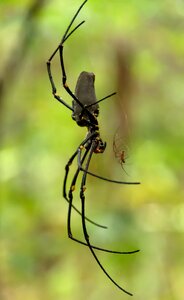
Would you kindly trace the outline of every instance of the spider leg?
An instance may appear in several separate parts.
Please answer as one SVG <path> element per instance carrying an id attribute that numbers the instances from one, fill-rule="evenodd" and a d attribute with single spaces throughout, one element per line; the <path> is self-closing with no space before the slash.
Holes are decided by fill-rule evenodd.
<path id="1" fill-rule="evenodd" d="M 69 160 L 65 167 L 65 175 L 63 183 L 63 196 L 66 201 L 70 203 L 70 200 L 67 198 L 66 187 L 67 180 L 70 166 L 72 163 L 74 159 L 78 153 L 78 150 L 74 152 L 74 153 Z M 107 229 L 106 228 L 108 227 L 99 224 L 93 221 L 86 217 L 86 220 L 91 223 L 99 227 Z M 94 133 L 93 133 L 82 142 L 79 147 L 84 145 L 87 141 L 94 136 Z M 81 215 L 81 213 L 72 203 L 71 205 L 76 212 Z M 74 175 L 77 176 L 78 176 L 78 174 Z M 80 171 L 79 169 L 78 172 Z M 85 157 L 84 158 L 85 160 Z"/>
<path id="2" fill-rule="evenodd" d="M 95 252 L 94 251 L 93 247 L 90 243 L 89 237 L 86 226 L 85 217 L 85 197 L 84 193 L 85 189 L 85 185 L 87 176 L 87 172 L 91 158 L 95 148 L 96 148 L 96 141 L 94 141 L 90 150 L 90 151 L 86 164 L 83 175 L 81 185 L 80 194 L 82 210 L 82 225 L 83 229 L 84 237 L 89 248 L 91 252 L 97 263 L 102 270 L 112 283 L 116 286 L 121 290 L 127 294 L 131 296 L 133 294 L 127 291 L 119 285 L 117 283 L 108 273 L 103 266 L 99 260 Z"/>
<path id="3" fill-rule="evenodd" d="M 95 102 L 84 107 L 87 108 L 88 108 L 101 102 L 108 98 L 113 97 L 111 96 L 116 95 L 116 92 L 112 93 Z"/>
<path id="4" fill-rule="evenodd" d="M 68 35 L 68 33 L 74 21 L 82 8 L 87 1 L 88 0 L 85 0 L 81 5 L 75 14 L 70 23 L 62 39 L 60 44 L 55 50 L 50 57 L 47 62 L 47 68 L 48 74 L 52 89 L 52 93 L 53 93 L 55 99 L 56 99 L 65 106 L 69 109 L 73 111 L 73 108 L 69 105 L 57 94 L 57 90 L 54 82 L 51 70 L 51 62 L 53 58 L 57 52 L 59 50 L 63 47 L 62 45 L 75 30 L 85 22 L 83 21 L 76 26 Z M 70 89 L 68 88 L 66 88 L 66 89 L 72 97 L 74 96 Z M 79 102 L 78 100 L 78 103 L 80 106 Z M 61 68 L 64 69 L 64 67 Z M 75 98 L 76 102 L 78 99 L 76 100 Z M 65 74 L 65 71 L 64 72 Z"/>
<path id="5" fill-rule="evenodd" d="M 60 57 L 61 67 L 63 76 L 62 77 L 63 86 L 65 89 L 76 102 L 83 108 L 84 108 L 83 104 L 78 100 L 70 89 L 66 82 L 67 78 L 64 64 L 63 53 L 63 45 L 64 43 L 69 37 L 75 31 L 85 22 L 83 21 L 76 26 L 68 35 L 68 33 L 71 27 L 74 22 L 80 11 L 87 1 L 88 0 L 85 0 L 81 5 L 75 14 L 66 30 L 66 31 L 61 41 L 61 42 L 56 50 L 55 49 L 54 55 L 58 50 L 59 48 Z"/>
<path id="6" fill-rule="evenodd" d="M 52 93 L 55 99 L 56 99 L 65 106 L 72 111 L 73 111 L 73 108 L 64 101 L 57 93 L 56 85 L 55 85 L 51 70 L 51 62 L 57 51 L 58 51 L 59 47 L 53 52 L 53 54 L 51 56 L 48 60 L 46 64 L 47 64 L 47 70 L 50 82 L 51 83 Z"/>
<path id="7" fill-rule="evenodd" d="M 73 108 L 69 105 L 57 94 L 57 90 L 54 82 L 51 70 L 51 62 L 50 58 L 47 62 L 47 70 L 48 74 L 52 89 L 52 93 L 55 99 L 56 99 L 66 107 L 72 111 L 73 111 Z"/>
<path id="8" fill-rule="evenodd" d="M 83 108 L 84 108 L 83 104 L 76 98 L 74 94 L 69 87 L 66 82 L 67 78 L 64 64 L 63 53 L 63 45 L 64 43 L 72 33 L 78 29 L 84 22 L 85 21 L 83 21 L 76 26 L 68 35 L 68 33 L 72 25 L 80 11 L 84 5 L 87 1 L 88 0 L 85 0 L 81 5 L 75 14 L 65 32 L 65 33 L 62 38 L 60 43 L 50 57 L 47 62 L 47 69 L 51 85 L 53 94 L 56 99 L 67 107 L 71 110 L 73 111 L 73 108 L 67 104 L 64 100 L 61 99 L 59 95 L 56 94 L 57 92 L 55 84 L 52 76 L 51 69 L 51 62 L 53 58 L 59 49 L 60 56 L 60 60 L 62 73 L 62 80 L 63 86 L 70 96 Z"/>
<path id="9" fill-rule="evenodd" d="M 71 90 L 68 85 L 66 81 L 67 81 L 67 77 L 64 64 L 63 51 L 63 44 L 60 44 L 59 47 L 60 59 L 62 74 L 62 80 L 63 86 L 69 95 L 84 109 L 84 106 L 78 99 Z"/>
<path id="10" fill-rule="evenodd" d="M 74 31 L 81 25 L 81 23 L 85 22 L 84 21 L 80 23 L 77 27 L 76 29 L 75 27 L 69 35 L 68 33 L 77 16 L 82 8 L 88 0 L 85 0 L 80 6 L 76 13 L 75 14 L 66 30 L 66 31 L 62 39 L 62 42 L 64 42 L 69 36 Z"/>
<path id="11" fill-rule="evenodd" d="M 82 150 L 79 146 L 78 151 L 78 165 L 81 171 L 83 171 L 83 172 L 88 174 L 92 176 L 103 180 L 106 181 L 113 183 L 120 184 L 125 184 L 129 185 L 136 184 L 140 184 L 140 182 L 130 182 L 122 181 L 114 180 L 98 175 L 91 172 L 83 168 L 81 162 L 81 152 Z"/>
<path id="12" fill-rule="evenodd" d="M 66 166 L 65 167 L 65 174 L 63 186 L 63 196 L 68 203 L 70 204 L 68 214 L 71 209 L 71 207 L 79 214 L 81 215 L 81 212 L 72 204 L 72 200 L 70 199 L 71 193 L 74 189 L 75 184 L 78 176 L 78 174 L 80 170 L 79 167 L 77 170 L 72 181 L 72 184 L 70 188 L 69 195 L 69 199 L 68 199 L 66 191 L 66 186 L 69 170 L 70 167 L 72 163 L 78 152 L 79 151 L 75 151 L 75 152 L 69 160 Z M 94 225 L 95 225 L 102 228 L 106 229 L 108 227 L 99 224 L 91 220 L 87 217 L 86 216 L 86 220 Z M 82 161 L 84 160 L 86 155 L 87 155 L 87 152 L 85 152 L 84 157 L 83 155 Z"/>

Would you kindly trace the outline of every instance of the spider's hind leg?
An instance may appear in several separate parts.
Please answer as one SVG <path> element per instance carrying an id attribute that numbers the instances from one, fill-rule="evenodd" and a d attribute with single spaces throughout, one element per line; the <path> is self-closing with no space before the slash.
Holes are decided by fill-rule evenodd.
<path id="1" fill-rule="evenodd" d="M 73 209 L 79 213 L 81 216 L 81 212 L 74 206 L 72 202 L 73 200 L 73 194 L 74 187 L 78 177 L 80 171 L 79 167 L 77 170 L 73 178 L 72 183 L 70 187 L 69 194 L 69 199 L 67 196 L 66 188 L 69 171 L 70 167 L 78 153 L 78 148 L 83 147 L 94 135 L 94 133 L 91 134 L 91 135 L 85 138 L 83 142 L 82 142 L 74 153 L 69 160 L 65 167 L 65 175 L 63 185 L 63 196 L 68 203 L 69 201 L 69 207 L 68 214 L 70 217 L 71 213 L 71 209 L 73 206 Z M 93 221 L 86 217 L 86 220 L 91 223 L 99 227 L 104 228 L 108 228 Z M 88 147 L 85 152 L 82 158 L 81 162 L 82 164 L 89 150 L 89 147 Z M 70 219 L 69 217 L 68 219 Z"/>
<path id="2" fill-rule="evenodd" d="M 81 204 L 82 208 L 82 225 L 84 237 L 87 244 L 94 258 L 101 269 L 113 284 L 125 293 L 131 296 L 133 294 L 127 291 L 118 284 L 117 283 L 108 273 L 99 260 L 95 252 L 94 253 L 94 249 L 90 242 L 89 237 L 86 226 L 85 213 L 85 195 L 84 195 L 86 180 L 87 176 L 87 172 L 92 155 L 93 154 L 95 149 L 96 149 L 96 144 L 95 140 L 92 144 L 88 158 L 86 164 L 82 178 L 80 193 Z"/>
<path id="3" fill-rule="evenodd" d="M 80 171 L 79 167 L 76 171 L 74 176 L 68 193 L 68 198 L 67 195 L 66 190 L 66 186 L 69 170 L 69 168 L 72 163 L 78 152 L 78 149 L 72 156 L 69 160 L 65 168 L 65 175 L 63 187 L 63 195 L 66 201 L 69 202 L 68 219 L 68 234 L 70 238 L 72 236 L 70 226 L 69 227 L 70 221 L 69 223 L 71 212 L 71 208 L 73 208 L 77 213 L 81 215 L 81 213 L 73 204 L 73 192 L 75 188 L 75 185 Z M 106 229 L 108 227 L 99 224 L 86 217 L 86 220 L 96 226 Z M 85 151 L 85 152 L 82 159 L 82 163 L 84 161 L 89 149 Z"/>

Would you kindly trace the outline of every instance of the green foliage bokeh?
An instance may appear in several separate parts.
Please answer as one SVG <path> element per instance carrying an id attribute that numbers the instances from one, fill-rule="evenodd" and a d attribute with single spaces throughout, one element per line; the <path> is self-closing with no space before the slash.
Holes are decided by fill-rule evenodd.
<path id="1" fill-rule="evenodd" d="M 68 81 L 73 91 L 79 73 L 83 70 L 92 71 L 96 74 L 96 91 L 98 99 L 116 90 L 116 63 L 115 56 L 116 42 L 122 40 L 131 47 L 134 57 L 131 63 L 131 72 L 136 85 L 131 102 L 131 149 L 124 172 L 113 156 L 112 141 L 118 125 L 117 118 L 116 97 L 101 103 L 99 120 L 103 139 L 108 141 L 107 153 L 94 156 L 91 166 L 92 171 L 108 177 L 129 181 L 140 180 L 142 186 L 117 186 L 88 177 L 86 195 L 86 209 L 89 217 L 109 227 L 105 230 L 88 225 L 91 241 L 95 244 L 112 249 L 122 250 L 141 249 L 140 253 L 128 256 L 120 256 L 98 253 L 104 265 L 115 280 L 125 288 L 133 292 L 135 299 L 164 300 L 184 299 L 183 285 L 184 247 L 184 184 L 184 128 L 183 115 L 184 103 L 183 99 L 184 91 L 183 79 L 184 69 L 184 37 L 183 30 L 184 4 L 182 0 L 174 1 L 169 0 L 151 1 L 89 0 L 78 17 L 78 23 L 84 19 L 86 23 L 67 41 L 64 51 Z M 0 2 L 0 34 L 1 46 L 0 50 L 1 64 L 0 75 L 4 80 L 4 89 L 1 99 L 1 143 L 0 164 L 1 211 L 0 228 L 1 235 L 0 256 L 0 287 L 2 300 L 13 300 L 98 299 L 120 299 L 127 297 L 112 285 L 98 267 L 87 248 L 77 244 L 68 239 L 66 230 L 67 206 L 62 197 L 62 182 L 65 164 L 86 134 L 86 129 L 78 127 L 71 118 L 71 112 L 53 99 L 46 69 L 46 61 L 56 47 L 70 20 L 80 4 L 80 0 L 56 0 L 43 2 L 43 6 L 33 20 L 34 30 L 13 76 L 5 71 L 8 62 L 16 56 L 22 32 L 31 29 L 21 27 L 32 2 L 15 0 Z M 59 94 L 70 104 L 72 100 L 62 88 L 59 57 L 53 61 L 53 71 Z M 73 213 L 72 224 L 75 236 L 83 239 L 80 215 Z M 74 193 L 76 206 L 80 208 L 79 189 L 79 182 Z M 76 163 L 71 168 L 71 174 L 75 171 Z"/>

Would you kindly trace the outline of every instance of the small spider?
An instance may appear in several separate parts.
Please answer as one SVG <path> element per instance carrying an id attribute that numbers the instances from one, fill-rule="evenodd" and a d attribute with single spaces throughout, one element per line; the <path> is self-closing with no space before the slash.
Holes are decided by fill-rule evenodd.
<path id="1" fill-rule="evenodd" d="M 124 143 L 122 134 L 121 133 L 119 127 L 115 134 L 113 140 L 113 148 L 114 154 L 117 160 L 126 174 L 128 175 L 126 171 L 125 170 L 124 166 L 126 162 L 126 160 L 128 156 L 129 150 L 128 146 Z"/>

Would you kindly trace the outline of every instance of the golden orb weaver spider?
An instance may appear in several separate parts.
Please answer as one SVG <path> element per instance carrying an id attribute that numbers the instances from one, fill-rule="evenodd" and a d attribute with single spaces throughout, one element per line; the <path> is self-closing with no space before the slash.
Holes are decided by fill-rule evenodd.
<path id="1" fill-rule="evenodd" d="M 100 135 L 99 126 L 97 118 L 99 113 L 99 102 L 100 102 L 112 96 L 117 93 L 113 93 L 99 100 L 96 99 L 94 84 L 95 76 L 93 73 L 84 71 L 80 73 L 76 84 L 75 93 L 73 93 L 67 83 L 67 78 L 64 61 L 63 52 L 64 44 L 69 37 L 84 23 L 84 21 L 80 22 L 74 29 L 70 31 L 71 27 L 83 6 L 88 1 L 85 0 L 81 5 L 75 14 L 65 32 L 58 46 L 47 61 L 47 70 L 54 98 L 61 103 L 72 112 L 72 118 L 78 125 L 87 128 L 87 135 L 83 141 L 79 145 L 71 157 L 65 167 L 65 175 L 63 185 L 63 196 L 69 204 L 68 210 L 67 225 L 68 237 L 73 240 L 83 245 L 88 246 L 97 263 L 111 282 L 121 290 L 129 295 L 133 295 L 123 288 L 110 276 L 97 257 L 95 250 L 118 254 L 132 254 L 137 252 L 140 250 L 128 251 L 126 252 L 110 250 L 95 246 L 90 243 L 90 241 L 86 225 L 86 220 L 97 226 L 107 228 L 95 222 L 86 217 L 85 208 L 85 187 L 87 176 L 88 174 L 105 181 L 117 184 L 139 184 L 139 182 L 127 182 L 110 179 L 93 173 L 89 171 L 89 166 L 93 153 L 99 154 L 104 152 L 106 147 L 106 142 L 103 141 Z M 59 53 L 62 76 L 62 83 L 64 88 L 72 98 L 72 105 L 67 104 L 57 93 L 57 91 L 51 71 L 51 62 L 58 51 Z M 81 215 L 82 221 L 82 227 L 85 241 L 81 241 L 73 236 L 71 226 L 71 216 L 72 208 L 76 210 Z M 73 193 L 78 176 L 81 171 L 82 173 L 82 178 L 80 190 L 81 208 L 80 212 L 73 204 Z M 67 192 L 67 182 L 70 166 L 76 157 L 78 165 L 77 169 L 73 177 L 68 193 Z"/>

